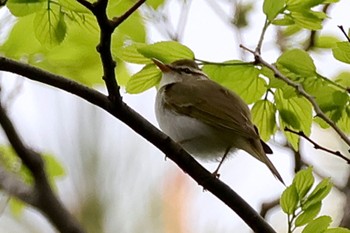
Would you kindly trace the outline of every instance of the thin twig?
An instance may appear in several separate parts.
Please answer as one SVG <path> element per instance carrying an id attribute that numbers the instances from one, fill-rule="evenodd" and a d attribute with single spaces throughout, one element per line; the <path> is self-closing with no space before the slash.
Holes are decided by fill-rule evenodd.
<path id="1" fill-rule="evenodd" d="M 264 66 L 268 68 L 274 72 L 275 77 L 283 81 L 290 86 L 294 88 L 297 92 L 308 100 L 312 105 L 317 116 L 323 120 L 335 130 L 336 132 L 347 145 L 350 146 L 350 141 L 349 139 L 341 129 L 330 119 L 329 119 L 316 102 L 313 96 L 312 96 L 306 92 L 301 84 L 293 81 L 291 80 L 283 74 L 273 65 L 264 60 L 261 56 L 261 55 L 243 45 L 240 45 L 241 48 L 253 54 L 256 60 L 256 63 Z"/>
<path id="2" fill-rule="evenodd" d="M 119 17 L 114 17 L 112 21 L 112 25 L 115 29 L 117 27 L 123 22 L 133 13 L 147 0 L 139 0 L 121 16 Z"/>
<path id="3" fill-rule="evenodd" d="M 338 27 L 342 32 L 348 41 L 349 43 L 350 41 L 350 39 L 348 35 L 345 31 L 342 25 L 338 25 Z"/>
<path id="4" fill-rule="evenodd" d="M 285 127 L 284 130 L 288 132 L 290 132 L 304 138 L 312 144 L 313 144 L 314 148 L 317 149 L 321 150 L 326 152 L 337 156 L 344 160 L 349 164 L 350 164 L 350 159 L 341 154 L 342 153 L 338 151 L 334 151 L 324 147 L 320 145 L 311 139 L 307 136 L 305 134 L 303 131 L 296 131 L 291 129 L 287 127 Z"/>
<path id="5" fill-rule="evenodd" d="M 257 45 L 255 51 L 256 54 L 261 54 L 262 45 L 264 38 L 266 32 L 268 27 L 270 24 L 268 20 L 267 19 L 266 17 L 262 31 L 260 35 L 260 37 Z"/>

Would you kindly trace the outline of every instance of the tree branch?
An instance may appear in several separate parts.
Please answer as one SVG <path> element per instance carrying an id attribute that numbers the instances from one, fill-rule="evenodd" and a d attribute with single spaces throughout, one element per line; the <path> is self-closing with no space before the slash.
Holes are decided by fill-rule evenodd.
<path id="1" fill-rule="evenodd" d="M 45 171 L 44 162 L 39 154 L 26 146 L 24 144 L 17 133 L 13 125 L 1 103 L 0 104 L 0 123 L 10 143 L 20 159 L 21 159 L 23 163 L 31 171 L 35 182 L 33 190 L 21 185 L 21 190 L 18 181 L 11 187 L 5 183 L 1 184 L 10 194 L 16 190 L 25 192 L 20 195 L 17 192 L 17 197 L 31 205 L 38 208 L 52 223 L 60 231 L 66 233 L 84 233 L 83 229 L 63 206 L 55 196 L 49 184 Z M 11 178 L 3 173 L 2 172 L 1 177 L 4 181 L 10 181 Z"/>
<path id="2" fill-rule="evenodd" d="M 121 23 L 125 21 L 128 17 L 138 9 L 146 0 L 138 0 L 134 5 L 121 16 L 119 17 L 114 17 L 112 21 L 113 22 L 112 25 L 114 28 L 118 27 Z"/>
<path id="3" fill-rule="evenodd" d="M 268 68 L 274 72 L 275 77 L 281 80 L 290 86 L 294 88 L 297 92 L 308 100 L 312 105 L 317 116 L 324 120 L 327 124 L 331 126 L 341 138 L 349 147 L 350 145 L 350 140 L 345 134 L 332 120 L 328 118 L 324 112 L 321 109 L 316 102 L 313 96 L 312 96 L 306 92 L 301 84 L 293 81 L 291 80 L 280 72 L 275 66 L 269 63 L 262 58 L 260 54 L 248 48 L 243 45 L 240 45 L 241 48 L 253 54 L 255 58 L 257 64 L 260 64 Z"/>
<path id="4" fill-rule="evenodd" d="M 61 76 L 55 75 L 32 66 L 15 61 L 6 58 L 0 57 L 0 70 L 7 71 L 18 74 L 33 80 L 53 86 L 80 97 L 85 100 L 105 110 L 123 122 L 136 132 L 158 148 L 180 167 L 183 171 L 187 173 L 202 186 L 222 201 L 241 217 L 255 232 L 271 233 L 275 232 L 267 222 L 236 193 L 231 188 L 215 177 L 208 171 L 204 168 L 175 142 L 156 128 L 122 101 L 114 104 L 104 95 L 97 91 L 81 85 L 73 80 L 69 80 Z"/>
<path id="5" fill-rule="evenodd" d="M 350 159 L 341 154 L 341 152 L 339 151 L 333 151 L 318 144 L 314 141 L 305 135 L 303 131 L 295 131 L 286 127 L 283 129 L 288 132 L 290 132 L 304 138 L 312 144 L 314 144 L 313 145 L 315 149 L 319 149 L 329 153 L 335 155 L 340 158 L 344 160 L 349 164 L 350 164 Z"/>
<path id="6" fill-rule="evenodd" d="M 78 2 L 87 7 L 95 16 L 97 20 L 98 24 L 100 28 L 100 41 L 97 46 L 97 50 L 100 55 L 100 57 L 103 69 L 103 79 L 106 85 L 109 97 L 109 98 L 113 103 L 121 100 L 121 96 L 119 90 L 121 89 L 117 83 L 115 73 L 116 63 L 113 59 L 111 51 L 111 36 L 115 28 L 113 25 L 113 21 L 109 20 L 106 11 L 108 0 L 99 0 L 93 4 L 89 3 L 85 0 L 78 0 Z"/>

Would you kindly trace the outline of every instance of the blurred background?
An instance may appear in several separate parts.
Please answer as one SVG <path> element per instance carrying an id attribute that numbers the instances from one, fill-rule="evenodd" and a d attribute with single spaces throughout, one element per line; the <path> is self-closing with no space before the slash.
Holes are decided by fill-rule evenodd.
<path id="1" fill-rule="evenodd" d="M 65 176 L 57 180 L 57 193 L 66 206 L 79 220 L 88 232 L 121 232 L 126 233 L 149 232 L 184 233 L 199 232 L 203 233 L 220 232 L 251 232 L 247 225 L 227 207 L 185 174 L 158 150 L 126 126 L 103 111 L 65 92 L 6 73 L 0 73 L 2 95 L 10 115 L 24 141 L 34 149 L 54 155 L 65 169 Z M 169 0 L 155 12 L 151 7 L 142 6 L 141 14 L 146 23 L 147 41 L 151 43 L 159 41 L 175 39 L 191 48 L 199 59 L 218 62 L 235 59 L 252 59 L 249 54 L 243 54 L 239 44 L 255 49 L 264 21 L 264 15 L 261 10 L 263 1 L 203 0 Z M 284 188 L 271 174 L 265 166 L 244 152 L 239 151 L 223 164 L 220 179 L 226 183 L 259 212 L 263 203 L 277 200 Z M 346 184 L 349 174 L 348 164 L 333 156 L 314 149 L 309 143 L 301 140 L 301 154 L 304 161 L 313 166 L 319 178 L 331 177 L 335 185 L 331 193 L 324 202 L 321 214 L 331 215 L 334 221 L 332 225 L 339 225 L 343 215 L 346 198 L 340 189 Z M 14 215 L 6 204 L 8 200 L 6 194 L 2 194 L 1 199 L 3 210 L 0 217 L 0 232 L 13 233 L 50 233 L 55 231 L 43 216 L 34 209 L 27 207 L 20 215 Z M 275 153 L 269 156 L 288 185 L 294 176 L 294 157 L 281 134 L 277 134 L 269 143 Z M 155 125 L 154 106 L 155 88 L 138 95 L 130 95 L 123 91 L 124 100 L 133 108 Z M 349 26 L 346 13 L 350 6 L 350 1 L 341 1 L 329 10 L 330 18 L 325 21 L 322 33 L 334 35 L 343 41 L 343 36 L 336 25 Z M 349 68 L 335 61 L 329 51 L 317 50 L 311 53 L 319 73 L 327 77 L 332 77 Z M 329 149 L 340 150 L 346 155 L 347 148 L 333 132 L 314 126 L 311 138 Z M 276 45 L 280 33 L 272 26 L 267 33 L 263 49 L 263 57 L 270 62 L 274 62 L 281 52 Z M 268 212 L 267 219 L 278 232 L 286 232 L 286 217 L 278 206 Z M 16 21 L 5 7 L 0 9 L 0 39 L 5 42 L 10 28 Z M 200 162 L 212 172 L 216 167 L 216 162 Z M 237 22 L 237 14 L 244 12 L 246 22 Z M 131 72 L 135 72 L 141 67 L 126 65 Z M 95 85 L 100 91 L 105 91 L 102 85 Z M 2 133 L 0 142 L 7 143 Z M 300 34 L 300 41 L 307 35 Z"/>

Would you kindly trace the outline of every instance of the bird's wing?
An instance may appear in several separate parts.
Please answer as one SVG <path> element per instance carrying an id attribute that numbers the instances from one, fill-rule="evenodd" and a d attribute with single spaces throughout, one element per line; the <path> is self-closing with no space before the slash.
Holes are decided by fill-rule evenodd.
<path id="1" fill-rule="evenodd" d="M 245 137 L 250 138 L 259 138 L 258 134 L 255 130 L 250 118 L 250 111 L 247 105 L 238 95 L 210 80 L 192 80 L 188 81 L 180 82 L 170 84 L 164 87 L 164 105 L 178 114 L 186 115 L 190 117 L 195 118 L 209 125 L 219 128 L 226 129 Z"/>

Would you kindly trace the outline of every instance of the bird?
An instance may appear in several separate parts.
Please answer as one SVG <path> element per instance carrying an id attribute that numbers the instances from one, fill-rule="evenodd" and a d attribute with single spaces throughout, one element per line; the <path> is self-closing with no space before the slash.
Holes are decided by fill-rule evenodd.
<path id="1" fill-rule="evenodd" d="M 203 160 L 215 160 L 220 162 L 213 174 L 219 177 L 219 170 L 222 164 L 229 154 L 239 149 L 243 150 L 266 165 L 275 177 L 284 184 L 282 177 L 277 170 L 266 154 L 273 154 L 272 150 L 265 142 L 261 140 L 257 127 L 252 123 L 250 110 L 248 106 L 239 95 L 234 92 L 210 79 L 199 67 L 194 60 L 186 59 L 181 59 L 167 65 L 156 59 L 152 59 L 154 63 L 162 72 L 162 76 L 159 84 L 155 102 L 155 113 L 160 129 L 192 155 Z"/>

